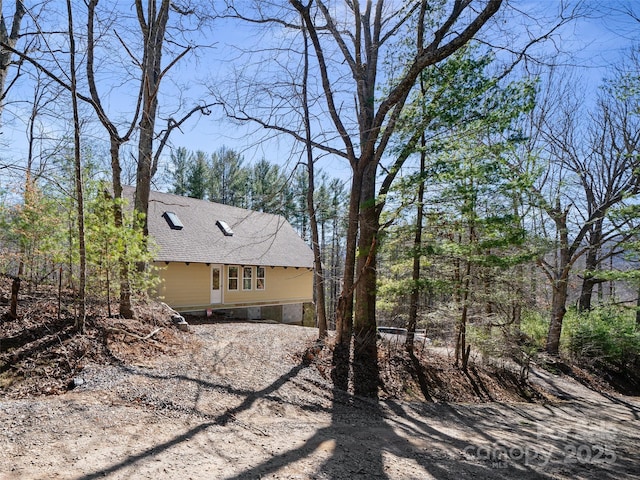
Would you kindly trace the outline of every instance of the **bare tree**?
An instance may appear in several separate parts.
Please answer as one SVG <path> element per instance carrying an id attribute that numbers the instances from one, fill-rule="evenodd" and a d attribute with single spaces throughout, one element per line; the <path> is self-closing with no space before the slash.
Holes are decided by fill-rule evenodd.
<path id="1" fill-rule="evenodd" d="M 14 49 L 20 36 L 21 23 L 26 11 L 22 0 L 15 0 L 15 7 L 10 30 L 7 29 L 7 25 L 4 16 L 0 17 L 0 43 L 5 44 Z M 9 89 L 13 82 L 8 87 L 6 83 L 9 75 L 9 70 L 13 60 L 13 53 L 10 49 L 4 48 L 0 48 L 0 120 L 2 114 L 5 98 Z M 3 2 L 0 0 L 0 15 L 3 11 Z"/>
<path id="2" fill-rule="evenodd" d="M 327 335 L 327 321 L 324 276 L 316 210 L 315 201 L 315 168 L 313 154 L 312 130 L 309 102 L 308 88 L 309 78 L 309 42 L 307 34 L 303 27 L 304 51 L 304 61 L 302 85 L 302 101 L 306 143 L 306 166 L 308 179 L 307 194 L 306 192 L 307 210 L 310 221 L 311 237 L 314 256 L 314 285 L 316 312 L 316 320 L 319 331 L 319 338 L 323 340 Z"/>
<path id="3" fill-rule="evenodd" d="M 357 393 L 375 396 L 378 389 L 375 304 L 376 296 L 376 252 L 378 244 L 380 205 L 377 201 L 376 181 L 378 169 L 409 95 L 423 70 L 445 59 L 472 39 L 502 6 L 502 0 L 458 1 L 434 11 L 426 1 L 392 7 L 382 2 L 349 2 L 338 8 L 324 1 L 304 2 L 292 0 L 288 3 L 299 15 L 311 41 L 316 62 L 315 71 L 319 79 L 319 93 L 323 103 L 321 128 L 325 129 L 324 141 L 315 140 L 314 148 L 347 160 L 352 174 L 350 193 L 343 287 L 336 314 L 338 344 L 345 348 L 350 343 L 352 328 L 355 334 L 355 363 L 361 367 L 355 387 Z M 413 48 L 413 55 L 398 69 L 399 73 L 387 90 L 381 91 L 380 68 L 385 57 L 399 36 L 416 44 L 423 41 L 422 46 Z M 231 15 L 259 23 L 272 22 L 299 29 L 295 17 L 283 9 L 269 16 L 266 5 L 260 3 L 262 16 L 250 18 L 234 8 Z M 286 132 L 304 143 L 304 134 L 277 123 L 277 114 L 260 118 L 241 106 L 231 113 L 234 118 L 254 121 Z M 390 169 L 388 184 L 392 181 L 398 170 Z M 326 133 L 329 128 L 336 136 Z"/>
<path id="4" fill-rule="evenodd" d="M 81 130 L 77 93 L 76 52 L 75 36 L 71 0 L 67 0 L 69 50 L 70 68 L 69 76 L 70 80 L 70 89 L 72 104 L 74 134 L 74 173 L 76 198 L 77 214 L 79 262 L 79 281 L 78 294 L 79 310 L 75 326 L 79 331 L 84 332 L 86 311 L 86 300 L 85 296 L 86 278 L 86 252 L 85 237 L 84 214 L 84 198 L 81 151 Z"/>
<path id="5" fill-rule="evenodd" d="M 584 195 L 586 214 L 581 216 L 585 220 L 595 216 L 594 221 L 588 222 L 585 238 L 586 253 L 581 292 L 578 305 L 579 310 L 585 311 L 591 308 L 593 290 L 596 285 L 604 280 L 598 278 L 598 272 L 607 260 L 622 253 L 624 244 L 638 233 L 628 218 L 623 218 L 618 221 L 610 221 L 608 210 L 627 201 L 640 191 L 640 177 L 637 172 L 640 167 L 640 119 L 638 115 L 638 102 L 635 96 L 622 95 L 614 89 L 603 90 L 597 104 L 594 114 L 589 116 L 590 124 L 589 134 L 587 139 L 589 151 L 583 158 L 571 154 L 574 170 L 578 175 Z M 604 209 L 608 205 L 612 206 L 601 214 L 597 213 L 599 209 Z"/>
<path id="6" fill-rule="evenodd" d="M 136 17 L 142 38 L 139 49 L 130 37 L 136 29 L 131 21 L 122 22 L 123 16 L 117 5 L 110 4 L 98 13 L 98 0 L 90 0 L 86 3 L 87 13 L 87 31 L 86 82 L 90 93 L 82 94 L 77 87 L 74 96 L 92 107 L 109 137 L 113 189 L 116 198 L 122 197 L 122 177 L 121 148 L 139 132 L 139 150 L 137 183 L 135 207 L 145 215 L 151 180 L 155 172 L 163 148 L 168 142 L 171 133 L 196 113 L 208 113 L 208 105 L 198 104 L 178 119 L 168 118 L 166 128 L 159 132 L 154 131 L 158 115 L 160 82 L 177 62 L 193 49 L 193 45 L 179 46 L 180 51 L 167 66 L 161 66 L 163 49 L 166 45 L 166 29 L 170 10 L 181 16 L 191 15 L 193 11 L 176 2 L 163 1 L 157 11 L 155 1 L 148 0 L 146 8 L 142 0 L 136 1 Z M 8 52 L 31 64 L 67 91 L 71 91 L 72 84 L 60 54 L 53 48 L 49 40 L 43 40 L 47 47 L 41 58 L 18 50 L 11 43 L 0 38 L 0 42 L 3 52 Z M 130 94 L 132 84 L 138 95 L 134 97 L 133 108 L 126 113 L 131 121 L 122 123 L 122 112 L 109 112 L 104 106 L 119 88 Z M 127 318 L 133 317 L 127 267 L 123 262 L 121 276 L 120 314 Z M 120 52 L 129 58 L 121 63 L 113 61 L 113 43 L 121 45 Z M 104 67 L 117 69 L 112 74 L 117 80 L 114 85 L 104 81 Z M 122 210 L 117 201 L 114 213 L 117 225 L 122 225 Z M 130 75 L 127 60 L 140 68 L 140 75 Z M 109 63 L 104 61 L 104 46 L 106 41 L 110 41 Z M 187 33 L 187 27 L 177 24 L 178 33 Z M 100 49 L 103 56 L 98 62 L 96 52 Z M 99 91 L 99 87 L 108 92 L 105 96 Z M 119 27 L 113 28 L 117 18 Z M 153 140 L 158 140 L 155 150 Z M 173 38 L 172 44 L 178 44 Z"/>
<path id="7" fill-rule="evenodd" d="M 418 317 L 418 309 L 420 297 L 421 260 L 422 254 L 422 233 L 424 226 L 424 208 L 425 186 L 426 181 L 424 177 L 426 168 L 426 135 L 422 131 L 420 142 L 421 148 L 420 152 L 419 171 L 420 179 L 416 200 L 416 214 L 413 244 L 412 281 L 408 319 L 406 345 L 407 350 L 412 353 L 414 349 L 414 340 Z"/>
<path id="8" fill-rule="evenodd" d="M 139 137 L 137 165 L 135 206 L 138 211 L 147 214 L 152 174 L 153 145 L 155 126 L 157 116 L 159 88 L 163 73 L 161 63 L 167 24 L 169 18 L 170 0 L 161 0 L 159 7 L 156 0 L 147 0 L 145 6 L 143 0 L 136 0 L 135 5 L 138 22 L 143 39 L 143 56 L 140 65 L 142 78 L 141 91 L 142 113 L 139 125 Z M 148 227 L 145 219 L 145 233 Z M 181 56 L 187 53 L 186 50 Z"/>
<path id="9" fill-rule="evenodd" d="M 110 149 L 112 186 L 115 199 L 122 198 L 123 187 L 122 182 L 122 169 L 120 157 L 121 147 L 129 141 L 134 133 L 136 124 L 140 115 L 142 91 L 142 85 L 136 100 L 135 106 L 131 114 L 131 120 L 125 128 L 124 133 L 120 133 L 117 125 L 111 118 L 103 106 L 102 99 L 97 86 L 96 78 L 95 54 L 97 45 L 95 24 L 96 20 L 96 8 L 99 0 L 90 0 L 87 5 L 87 43 L 86 76 L 90 94 L 91 104 L 100 122 L 108 133 Z M 129 267 L 127 261 L 122 261 L 120 268 L 120 282 L 119 313 L 125 318 L 133 318 L 134 312 L 131 300 L 131 289 L 129 281 Z M 123 227 L 123 216 L 122 207 L 119 202 L 114 202 L 114 220 L 117 227 Z"/>
<path id="10" fill-rule="evenodd" d="M 122 197 L 122 182 L 121 147 L 130 141 L 134 133 L 138 133 L 138 156 L 136 165 L 136 191 L 133 206 L 144 215 L 143 230 L 147 234 L 146 216 L 151 182 L 158 168 L 158 160 L 173 130 L 179 127 L 197 112 L 208 114 L 209 105 L 197 105 L 177 120 L 169 118 L 167 128 L 159 134 L 158 147 L 154 149 L 154 142 L 157 138 L 155 128 L 158 117 L 160 83 L 171 68 L 194 48 L 190 45 L 182 48 L 178 55 L 166 66 L 162 67 L 162 56 L 165 45 L 168 20 L 171 10 L 180 15 L 190 15 L 189 10 L 167 0 L 162 0 L 159 6 L 155 0 L 135 0 L 136 20 L 140 30 L 142 59 L 139 59 L 133 46 L 126 43 L 122 35 L 116 33 L 116 38 L 133 63 L 140 69 L 140 75 L 137 79 L 138 90 L 133 109 L 130 113 L 130 120 L 121 134 L 116 123 L 103 106 L 96 80 L 95 53 L 98 43 L 95 25 L 97 13 L 98 0 L 90 0 L 87 5 L 87 57 L 86 70 L 92 106 L 109 136 L 111 159 L 112 181 L 114 196 L 118 199 Z M 120 314 L 126 318 L 132 318 L 134 313 L 131 301 L 131 291 L 128 279 L 129 275 L 127 262 L 121 264 L 120 306 Z M 122 226 L 122 212 L 120 204 L 116 201 L 114 208 L 116 226 Z M 113 22 L 113 18 L 102 18 L 103 22 L 109 25 Z"/>
<path id="11" fill-rule="evenodd" d="M 590 292 L 596 280 L 594 272 L 600 262 L 616 251 L 615 247 L 603 255 L 601 249 L 606 243 L 611 246 L 623 239 L 619 226 L 608 222 L 608 213 L 627 198 L 640 192 L 639 162 L 640 128 L 637 117 L 637 107 L 609 92 L 600 97 L 594 111 L 585 115 L 584 100 L 576 93 L 575 82 L 561 83 L 553 76 L 536 107 L 534 129 L 538 132 L 532 138 L 537 149 L 536 155 L 548 164 L 532 191 L 533 201 L 550 223 L 543 232 L 546 238 L 551 240 L 551 254 L 540 257 L 538 262 L 549 282 L 552 294 L 550 321 L 546 348 L 548 353 L 555 355 L 559 352 L 560 337 L 568 300 L 570 274 L 575 271 L 578 260 L 585 258 L 586 268 L 581 303 L 586 308 L 590 303 Z M 584 128 L 586 117 L 589 126 Z"/>
<path id="12" fill-rule="evenodd" d="M 194 45 L 177 45 L 179 49 L 176 55 L 163 67 L 162 61 L 164 51 L 167 45 L 167 31 L 169 19 L 171 14 L 183 17 L 196 16 L 195 10 L 189 6 L 168 0 L 136 0 L 135 5 L 138 23 L 142 37 L 142 60 L 136 61 L 141 71 L 141 113 L 139 125 L 138 157 L 136 175 L 135 208 L 144 215 L 143 228 L 146 236 L 148 230 L 146 217 L 152 180 L 157 171 L 159 159 L 172 131 L 180 126 L 196 113 L 208 115 L 211 104 L 203 104 L 194 106 L 179 119 L 169 118 L 166 129 L 158 136 L 158 143 L 154 145 L 156 139 L 156 123 L 158 119 L 159 98 L 161 83 L 171 69 L 194 49 Z M 175 39 L 171 39 L 171 44 L 176 45 Z"/>

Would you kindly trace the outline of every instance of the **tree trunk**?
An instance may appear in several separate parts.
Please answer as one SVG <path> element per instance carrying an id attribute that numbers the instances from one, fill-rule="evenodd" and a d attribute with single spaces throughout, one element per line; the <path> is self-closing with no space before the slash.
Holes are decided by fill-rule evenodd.
<path id="1" fill-rule="evenodd" d="M 118 129 L 109 119 L 107 114 L 102 107 L 95 79 L 94 62 L 95 36 L 94 32 L 95 12 L 98 0 L 90 0 L 87 5 L 87 46 L 86 59 L 87 81 L 89 85 L 93 107 L 97 114 L 100 121 L 109 134 L 113 196 L 114 198 L 113 207 L 114 223 L 117 228 L 122 228 L 124 222 L 121 202 L 122 198 L 122 172 L 119 155 L 121 146 L 128 141 L 133 131 L 137 116 L 132 121 L 127 133 L 123 136 L 118 133 Z M 124 318 L 130 319 L 134 317 L 134 313 L 131 301 L 131 291 L 129 279 L 129 270 L 125 245 L 125 251 L 120 259 L 119 272 L 120 281 L 119 314 Z"/>
<path id="2" fill-rule="evenodd" d="M 341 14 L 350 12 L 354 21 L 354 31 L 344 30 L 343 19 L 336 21 L 332 16 L 334 10 L 322 2 L 304 2 L 291 0 L 290 4 L 301 14 L 314 46 L 324 97 L 331 121 L 344 142 L 345 157 L 349 160 L 352 172 L 343 284 L 336 314 L 338 345 L 349 345 L 355 291 L 355 318 L 354 385 L 357 379 L 356 362 L 367 370 L 356 387 L 356 393 L 376 396 L 378 383 L 375 309 L 376 289 L 376 253 L 380 211 L 375 207 L 376 170 L 396 126 L 405 103 L 421 72 L 451 55 L 469 41 L 500 8 L 502 0 L 489 0 L 477 11 L 471 13 L 471 19 L 464 27 L 459 25 L 458 18 L 465 15 L 470 2 L 455 2 L 450 16 L 434 34 L 435 39 L 426 48 L 420 48 L 408 63 L 405 72 L 389 91 L 378 95 L 381 90 L 377 81 L 381 46 L 394 35 L 384 33 L 392 17 L 399 16 L 399 29 L 410 16 L 398 10 L 390 14 L 382 2 L 350 2 Z M 353 90 L 357 119 L 350 118 L 348 123 L 357 122 L 358 138 L 349 134 L 342 111 L 342 99 L 337 98 L 331 77 L 332 67 L 328 64 L 321 38 L 334 39 L 338 48 L 331 48 L 331 52 L 337 51 L 354 81 Z M 430 10 L 426 2 L 421 2 L 416 32 L 419 37 L 426 35 L 424 29 Z M 454 33 L 452 29 L 454 25 L 462 30 Z M 359 249 L 356 271 L 356 245 Z M 398 170 L 390 176 L 391 183 Z"/>
<path id="3" fill-rule="evenodd" d="M 600 282 L 594 279 L 591 273 L 587 271 L 583 280 L 582 285 L 581 292 L 578 304 L 578 312 L 586 312 L 592 309 L 592 300 L 594 287 Z"/>
<path id="4" fill-rule="evenodd" d="M 563 320 L 566 312 L 566 304 L 568 296 L 568 281 L 571 268 L 570 262 L 572 255 L 569 247 L 567 221 L 568 209 L 561 213 L 559 205 L 551 215 L 555 223 L 559 238 L 559 252 L 558 265 L 552 273 L 552 294 L 551 317 L 547 340 L 546 351 L 551 355 L 558 355 Z"/>
<path id="5" fill-rule="evenodd" d="M 333 233 L 331 241 L 332 246 L 330 263 L 331 267 L 330 272 L 330 291 L 329 295 L 330 299 L 330 315 L 329 317 L 332 321 L 334 330 L 338 331 L 338 327 L 336 323 L 337 309 L 338 301 L 340 290 L 340 274 L 340 261 L 341 257 L 340 252 L 340 239 L 338 235 L 338 231 L 339 219 L 338 218 L 337 211 L 332 223 L 332 229 Z"/>
<path id="6" fill-rule="evenodd" d="M 522 307 L 525 300 L 524 275 L 524 268 L 522 264 L 520 264 L 515 269 L 517 277 L 515 283 L 514 282 L 515 288 L 510 299 L 511 307 L 511 322 L 513 326 L 513 330 L 518 338 L 520 337 L 521 331 Z"/>
<path id="7" fill-rule="evenodd" d="M 377 236 L 379 231 L 379 221 L 374 202 L 375 176 L 375 166 L 370 165 L 363 179 L 361 192 L 362 200 L 360 211 L 360 222 L 358 245 L 358 252 L 356 272 L 357 277 L 355 289 L 355 298 L 354 333 L 363 339 L 376 329 L 376 313 L 375 309 L 376 291 L 376 282 L 377 278 L 376 271 Z"/>
<path id="8" fill-rule="evenodd" d="M 110 143 L 110 147 L 112 174 L 112 179 L 114 195 L 113 209 L 114 219 L 114 223 L 117 228 L 122 228 L 124 223 L 123 214 L 121 203 L 123 189 L 121 181 L 121 167 L 119 159 L 119 153 L 121 142 L 118 138 L 111 136 Z M 119 314 L 126 319 L 132 319 L 135 315 L 132 304 L 131 297 L 131 289 L 129 279 L 129 266 L 127 260 L 126 245 L 124 245 L 125 251 L 120 259 L 119 271 L 120 279 Z"/>
<path id="9" fill-rule="evenodd" d="M 578 306 L 578 312 L 590 311 L 592 304 L 593 290 L 598 281 L 593 277 L 598 267 L 598 256 L 600 244 L 602 243 L 602 219 L 594 223 L 592 232 L 588 240 L 590 245 L 585 258 L 585 270 Z"/>
<path id="10" fill-rule="evenodd" d="M 148 0 L 146 15 L 141 0 L 135 0 L 136 8 L 139 22 L 143 36 L 144 48 L 142 68 L 143 94 L 141 119 L 139 125 L 139 137 L 135 200 L 134 205 L 136 210 L 144 215 L 143 222 L 143 228 L 144 236 L 148 235 L 147 215 L 152 175 L 153 145 L 155 125 L 157 114 L 159 89 L 161 78 L 161 69 L 162 49 L 169 13 L 170 0 L 162 0 L 159 10 L 156 6 L 156 0 Z"/>
<path id="11" fill-rule="evenodd" d="M 152 105 L 146 105 L 139 125 L 140 134 L 138 150 L 138 155 L 136 179 L 135 201 L 134 203 L 136 211 L 140 212 L 144 216 L 143 221 L 143 232 L 146 237 L 148 234 L 148 224 L 146 216 L 148 211 L 148 206 L 150 193 L 151 177 L 151 166 L 153 147 L 153 135 L 155 120 L 149 110 L 155 107 Z M 151 102 L 147 98 L 145 102 Z"/>
<path id="12" fill-rule="evenodd" d="M 314 284 L 316 308 L 316 319 L 319 332 L 319 338 L 324 339 L 327 335 L 327 324 L 325 294 L 324 277 L 318 230 L 318 223 L 316 213 L 314 194 L 315 188 L 315 178 L 311 131 L 311 126 L 307 91 L 309 58 L 308 49 L 308 38 L 305 30 L 304 39 L 305 54 L 304 59 L 303 101 L 306 141 L 307 165 L 307 171 L 308 181 L 306 199 L 309 217 L 314 258 Z"/>
<path id="13" fill-rule="evenodd" d="M 377 357 L 376 291 L 377 287 L 376 258 L 378 245 L 379 219 L 375 203 L 375 193 L 376 167 L 374 163 L 369 163 L 363 177 L 361 193 L 360 220 L 357 267 L 356 271 L 354 329 L 354 391 L 357 395 L 376 397 L 379 384 L 379 375 Z"/>
<path id="14" fill-rule="evenodd" d="M 17 308 L 18 302 L 18 294 L 20 289 L 21 283 L 21 279 L 18 275 L 14 277 L 11 277 L 13 281 L 12 282 L 11 296 L 10 303 L 9 316 L 14 319 L 18 318 Z"/>
<path id="15" fill-rule="evenodd" d="M 553 284 L 551 314 L 551 318 L 547 340 L 546 351 L 551 355 L 558 355 L 559 351 L 559 347 L 563 321 L 566 311 L 566 306 L 568 287 L 568 278 L 561 278 Z"/>
<path id="16" fill-rule="evenodd" d="M 418 188 L 418 193 L 416 201 L 416 219 L 413 249 L 412 284 L 410 297 L 409 314 L 407 329 L 406 349 L 411 353 L 414 349 L 414 344 L 415 332 L 417 324 L 418 307 L 420 296 L 420 288 L 419 284 L 421 269 L 421 249 L 423 221 L 423 207 L 425 187 L 424 172 L 425 172 L 426 154 L 424 149 L 426 142 L 424 132 L 421 136 L 421 145 L 422 147 L 420 155 L 420 171 L 421 179 Z"/>
<path id="17" fill-rule="evenodd" d="M 0 17 L 0 42 L 8 45 L 12 48 L 14 48 L 20 36 L 20 29 L 21 23 L 26 11 L 22 0 L 16 0 L 14 13 L 10 32 L 8 31 L 4 17 Z M 9 70 L 12 62 L 12 52 L 4 48 L 0 50 L 0 119 L 1 117 L 6 93 L 5 89 Z M 2 8 L 2 2 L 0 2 L 0 11 Z"/>
<path id="18" fill-rule="evenodd" d="M 350 195 L 348 218 L 349 218 L 345 243 L 345 254 L 343 280 L 342 290 L 338 298 L 336 309 L 336 342 L 343 345 L 349 345 L 351 341 L 353 314 L 354 277 L 356 260 L 358 229 L 358 216 L 360 208 L 360 195 L 362 183 L 362 173 L 356 168 L 353 173 Z"/>
<path id="19" fill-rule="evenodd" d="M 462 360 L 462 369 L 466 371 L 468 362 L 469 352 L 466 340 L 468 313 L 469 295 L 470 291 L 471 261 L 466 261 L 465 273 L 461 283 L 461 291 L 459 296 L 461 303 L 461 314 L 459 319 L 455 352 L 455 365 L 457 368 L 460 364 L 460 360 Z"/>
<path id="20" fill-rule="evenodd" d="M 76 320 L 75 326 L 78 331 L 83 332 L 85 327 L 86 307 L 85 289 L 86 285 L 86 253 L 84 219 L 84 201 L 80 135 L 80 123 L 77 92 L 75 37 L 73 26 L 73 18 L 71 0 L 67 0 L 68 25 L 70 64 L 70 75 L 74 133 L 74 167 L 77 208 L 78 245 L 79 253 L 79 282 L 78 295 L 79 311 Z"/>

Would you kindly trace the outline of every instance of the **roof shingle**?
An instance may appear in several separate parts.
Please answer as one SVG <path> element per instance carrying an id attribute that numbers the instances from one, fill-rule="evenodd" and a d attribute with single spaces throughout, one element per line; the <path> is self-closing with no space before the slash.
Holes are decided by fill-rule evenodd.
<path id="1" fill-rule="evenodd" d="M 151 191 L 149 203 L 148 218 L 149 235 L 153 238 L 159 248 L 156 261 L 166 261 L 271 266 L 303 267 L 313 268 L 313 255 L 311 249 L 298 235 L 292 227 L 282 216 L 252 211 L 236 207 L 175 195 Z M 163 216 L 165 212 L 174 212 L 184 227 L 180 229 L 172 229 Z M 233 235 L 228 236 L 216 225 L 216 221 L 224 221 L 233 230 Z M 133 198 L 133 187 L 126 187 L 124 195 Z"/>

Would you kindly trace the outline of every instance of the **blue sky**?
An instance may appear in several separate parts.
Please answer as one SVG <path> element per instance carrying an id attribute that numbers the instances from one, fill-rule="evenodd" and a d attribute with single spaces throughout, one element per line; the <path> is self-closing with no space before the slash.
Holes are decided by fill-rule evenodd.
<path id="1" fill-rule="evenodd" d="M 564 27 L 557 37 L 557 44 L 566 54 L 566 63 L 575 64 L 583 69 L 582 77 L 588 80 L 594 92 L 602 77 L 610 72 L 612 64 L 620 60 L 633 43 L 640 40 L 640 24 L 623 11 L 627 8 L 634 8 L 640 16 L 640 0 L 587 0 L 586 5 L 595 8 L 590 18 L 583 18 Z M 291 144 L 287 139 L 264 141 L 267 131 L 253 126 L 239 127 L 221 119 L 220 111 L 214 109 L 210 117 L 193 118 L 172 136 L 172 144 L 194 150 L 213 152 L 224 146 L 243 152 L 246 162 L 251 162 L 264 158 L 290 167 L 295 160 L 290 158 Z M 216 61 L 225 56 L 226 44 L 242 42 L 249 45 L 256 39 L 248 34 L 250 30 L 241 30 L 234 26 L 230 28 L 213 28 L 207 41 L 215 46 L 203 52 L 198 68 L 217 70 Z M 2 137 L 5 143 L 13 147 L 5 151 L 5 159 L 10 156 L 16 158 L 24 156 L 24 126 L 18 121 L 4 124 Z M 512 4 L 524 10 L 530 9 L 549 14 L 558 8 L 561 0 L 512 0 Z M 193 63 L 179 67 L 184 84 L 173 88 L 182 89 L 183 93 L 197 95 L 197 88 L 188 89 L 189 83 L 195 85 L 198 79 Z M 321 167 L 335 176 L 345 177 L 349 175 L 349 166 L 343 161 L 334 159 L 323 163 Z M 10 120 L 10 112 L 5 112 L 5 120 Z M 570 0 L 574 5 L 578 0 Z"/>
<path id="2" fill-rule="evenodd" d="M 626 13 L 624 9 L 633 8 L 640 16 L 640 1 L 630 0 L 588 0 L 582 5 L 590 9 L 589 15 L 564 26 L 554 37 L 555 45 L 563 53 L 555 58 L 559 63 L 572 64 L 581 71 L 580 76 L 586 83 L 585 87 L 594 94 L 602 79 L 611 73 L 611 65 L 623 58 L 634 43 L 640 40 L 640 24 Z M 222 145 L 244 151 L 247 161 L 256 160 L 264 156 L 269 160 L 285 162 L 289 155 L 290 146 L 284 138 L 279 142 L 252 143 L 248 138 L 259 138 L 265 135 L 265 131 L 257 128 L 257 135 L 248 135 L 256 127 L 239 128 L 217 120 L 215 114 L 210 118 L 203 118 L 184 129 L 184 134 L 173 137 L 173 143 L 192 149 L 211 151 Z M 548 20 L 559 7 L 560 0 L 517 0 L 511 3 L 519 8 L 546 15 Z M 339 176 L 349 176 L 349 167 L 342 160 L 332 159 L 329 165 L 325 163 L 320 166 Z M 222 31 L 220 45 L 224 45 L 224 37 L 233 39 L 234 32 Z M 549 42 L 544 48 L 553 51 L 553 45 Z M 571 0 L 569 4 L 576 4 L 577 0 Z"/>

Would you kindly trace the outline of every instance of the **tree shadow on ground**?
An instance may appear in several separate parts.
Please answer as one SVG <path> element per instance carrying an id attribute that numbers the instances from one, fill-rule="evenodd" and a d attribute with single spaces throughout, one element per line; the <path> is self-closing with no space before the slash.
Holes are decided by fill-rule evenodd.
<path id="1" fill-rule="evenodd" d="M 412 377 L 416 380 L 424 397 L 427 402 L 433 402 L 433 398 L 431 394 L 429 386 L 429 382 L 426 377 L 424 369 L 420 363 L 419 359 L 416 357 L 415 353 L 413 349 L 408 352 L 410 360 L 409 372 Z"/>
<path id="2" fill-rule="evenodd" d="M 451 460 L 451 452 L 459 452 L 469 448 L 469 443 L 429 424 L 428 417 L 408 416 L 401 404 L 391 401 L 381 402 L 376 398 L 352 396 L 343 389 L 333 388 L 332 393 L 331 422 L 328 426 L 318 428 L 312 436 L 301 445 L 274 456 L 227 479 L 233 480 L 265 478 L 272 474 L 277 475 L 287 468 L 310 457 L 318 455 L 326 457 L 312 474 L 313 478 L 347 479 L 356 478 L 399 478 L 394 465 L 401 458 L 413 464 L 411 478 L 474 478 L 490 478 L 505 479 L 513 477 L 513 469 L 501 467 L 498 471 L 494 460 L 482 463 L 460 459 L 456 462 Z M 499 440 L 480 429 L 472 428 L 488 445 Z M 553 478 L 540 474 L 525 465 L 521 470 L 538 478 Z M 343 385 L 349 381 L 345 378 L 337 378 Z M 346 353 L 341 349 L 337 354 L 342 356 Z M 453 408 L 444 405 L 444 408 L 456 412 Z"/>
<path id="3" fill-rule="evenodd" d="M 105 469 L 78 478 L 78 480 L 88 480 L 102 478 L 125 468 L 143 460 L 146 458 L 157 455 L 183 442 L 187 441 L 208 428 L 214 426 L 225 426 L 234 420 L 235 416 L 241 412 L 250 409 L 256 400 L 266 397 L 276 391 L 286 383 L 299 374 L 300 371 L 309 365 L 304 362 L 295 366 L 286 374 L 280 377 L 270 385 L 261 390 L 247 393 L 243 401 L 238 405 L 207 421 L 168 441 L 145 450 L 136 455 L 130 456 L 121 462 Z M 185 379 L 199 383 L 202 380 L 184 377 Z"/>
<path id="4" fill-rule="evenodd" d="M 534 413 L 517 406 L 494 404 L 478 407 L 428 403 L 410 404 L 354 396 L 335 386 L 330 392 L 329 423 L 319 427 L 304 442 L 261 461 L 226 478 L 230 480 L 251 479 L 283 474 L 287 469 L 312 458 L 317 470 L 305 473 L 317 478 L 345 479 L 358 478 L 403 478 L 404 472 L 398 473 L 398 462 L 412 470 L 410 478 L 451 478 L 509 479 L 517 476 L 524 479 L 555 478 L 553 472 L 545 471 L 549 457 L 526 457 L 526 447 L 534 444 L 539 434 L 536 425 L 541 422 L 551 425 L 560 412 L 556 409 L 542 407 Z M 202 415 L 206 421 L 167 441 L 130 456 L 111 466 L 79 478 L 85 480 L 104 478 L 164 452 L 191 439 L 211 427 L 229 425 L 237 421 L 238 414 L 250 410 L 259 399 L 281 402 L 278 392 L 284 385 L 297 382 L 302 371 L 309 367 L 309 362 L 303 360 L 263 389 L 252 391 L 237 389 L 185 376 L 181 379 L 209 389 L 219 388 L 244 397 L 237 405 L 217 415 Z M 590 465 L 598 478 L 615 479 L 618 470 L 609 469 L 607 465 Z M 570 437 L 552 439 L 550 444 L 556 451 L 562 452 Z M 343 386 L 348 384 L 348 371 L 340 370 L 333 380 Z M 626 472 L 633 471 L 632 459 L 622 458 L 616 463 Z M 589 478 L 586 470 L 574 478 Z M 513 458 L 517 449 L 521 457 Z M 453 427 L 444 429 L 443 422 Z M 336 355 L 346 355 L 340 349 Z M 519 424 L 509 424 L 515 418 Z"/>

